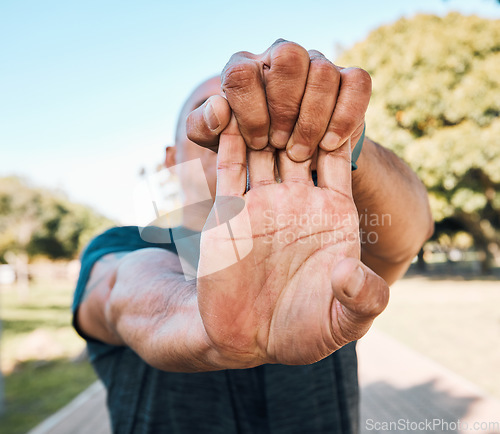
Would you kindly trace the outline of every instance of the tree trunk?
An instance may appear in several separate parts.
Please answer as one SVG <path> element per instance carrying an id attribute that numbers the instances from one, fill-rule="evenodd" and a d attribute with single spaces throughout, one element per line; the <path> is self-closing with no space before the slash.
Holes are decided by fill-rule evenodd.
<path id="1" fill-rule="evenodd" d="M 417 256 L 417 269 L 422 272 L 426 271 L 427 269 L 427 265 L 424 258 L 424 250 L 425 249 L 421 248 Z"/>
<path id="2" fill-rule="evenodd" d="M 491 273 L 494 261 L 494 258 L 487 245 L 482 245 L 480 248 L 480 255 L 481 273 L 484 274 L 489 274 Z"/>
<path id="3" fill-rule="evenodd" d="M 492 270 L 494 259 L 493 255 L 488 246 L 490 242 L 494 242 L 494 240 L 490 240 L 481 227 L 480 223 L 477 218 L 474 218 L 462 212 L 459 217 L 464 226 L 473 238 L 475 247 L 479 254 L 479 260 L 481 267 L 481 274 L 489 274 Z"/>

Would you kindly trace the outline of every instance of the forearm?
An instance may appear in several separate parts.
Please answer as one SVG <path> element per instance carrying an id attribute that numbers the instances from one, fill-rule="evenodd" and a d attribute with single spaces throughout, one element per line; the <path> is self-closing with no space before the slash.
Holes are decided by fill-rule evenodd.
<path id="1" fill-rule="evenodd" d="M 106 269 L 102 269 L 106 264 L 98 263 L 97 273 L 93 279 L 97 285 L 88 285 L 89 292 L 79 309 L 78 320 L 81 329 L 89 336 L 113 345 L 126 345 L 136 352 L 147 363 L 161 370 L 179 372 L 196 372 L 223 369 L 225 362 L 212 345 L 205 332 L 199 312 L 195 284 L 186 282 L 177 257 L 171 253 L 160 249 L 144 249 L 127 254 Z"/>
<path id="2" fill-rule="evenodd" d="M 123 260 L 117 272 L 116 281 L 106 305 L 106 318 L 110 326 L 123 341 L 128 346 L 149 364 L 161 370 L 177 372 L 197 372 L 217 370 L 225 368 L 225 361 L 212 345 L 205 331 L 199 312 L 196 287 L 195 283 L 186 281 L 177 258 L 171 259 L 173 255 L 160 249 L 149 249 L 133 253 Z"/>
<path id="3" fill-rule="evenodd" d="M 422 245 L 432 235 L 433 223 L 425 188 L 414 172 L 401 160 L 394 153 L 366 138 L 358 162 L 358 169 L 353 172 L 353 195 L 360 218 L 360 229 L 362 240 L 362 260 L 391 283 L 403 274 Z"/>

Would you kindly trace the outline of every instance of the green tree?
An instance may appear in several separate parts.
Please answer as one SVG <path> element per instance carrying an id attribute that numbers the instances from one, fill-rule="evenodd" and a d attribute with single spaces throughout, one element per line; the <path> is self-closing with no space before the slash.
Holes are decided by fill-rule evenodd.
<path id="1" fill-rule="evenodd" d="M 403 19 L 373 31 L 366 40 L 354 46 L 339 59 L 339 64 L 358 65 L 366 69 L 373 77 L 373 96 L 367 116 L 367 131 L 372 138 L 390 147 L 407 162 L 419 175 L 428 189 L 434 217 L 439 227 L 454 227 L 470 232 L 477 248 L 484 254 L 483 269 L 487 270 L 500 241 L 500 21 L 452 13 L 444 17 L 418 15 L 411 19 Z"/>
<path id="2" fill-rule="evenodd" d="M 43 256 L 52 259 L 71 259 L 76 257 L 78 253 L 90 239 L 94 235 L 106 228 L 112 226 L 113 222 L 97 213 L 88 207 L 70 202 L 62 194 L 52 191 L 31 186 L 28 182 L 17 177 L 0 178 L 0 259 L 14 264 L 17 272 L 18 282 L 21 292 L 26 292 L 28 287 L 28 266 L 29 260 L 37 256 Z"/>

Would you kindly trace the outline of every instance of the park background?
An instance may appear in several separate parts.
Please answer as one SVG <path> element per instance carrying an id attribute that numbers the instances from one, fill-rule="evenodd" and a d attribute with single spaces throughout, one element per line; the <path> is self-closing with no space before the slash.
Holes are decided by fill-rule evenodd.
<path id="1" fill-rule="evenodd" d="M 376 321 L 374 326 L 475 383 L 488 394 L 500 399 L 500 269 L 500 4 L 494 0 L 423 0 L 408 2 L 312 1 L 306 6 L 299 2 L 248 2 L 240 5 L 226 2 L 63 2 L 5 1 L 0 7 L 0 44 L 3 62 L 0 74 L 0 286 L 2 327 L 1 362 L 4 394 L 0 430 L 11 433 L 24 432 L 68 402 L 96 379 L 85 357 L 83 341 L 71 330 L 69 305 L 79 268 L 78 255 L 92 236 L 115 224 L 136 224 L 132 191 L 143 175 L 157 172 L 166 145 L 172 144 L 178 110 L 191 89 L 206 77 L 219 73 L 233 52 L 244 50 L 261 53 L 279 36 L 299 43 L 309 49 L 318 49 L 339 65 L 363 67 L 373 76 L 373 96 L 367 116 L 367 135 L 398 153 L 419 175 L 428 189 L 436 228 L 433 239 L 425 245 L 405 279 L 395 285 L 388 310 Z"/>

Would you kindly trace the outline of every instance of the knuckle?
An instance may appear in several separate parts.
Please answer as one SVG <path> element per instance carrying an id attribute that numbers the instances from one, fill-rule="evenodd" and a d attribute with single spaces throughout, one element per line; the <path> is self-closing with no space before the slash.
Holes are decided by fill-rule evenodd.
<path id="1" fill-rule="evenodd" d="M 340 74 L 333 64 L 327 59 L 323 57 L 317 57 L 311 59 L 311 69 L 317 77 L 319 82 L 325 84 L 330 84 L 339 80 Z"/>
<path id="2" fill-rule="evenodd" d="M 293 42 L 283 42 L 277 46 L 273 53 L 272 62 L 274 67 L 283 68 L 292 68 L 294 69 L 304 64 L 309 63 L 309 55 L 307 51 L 301 46 Z"/>
<path id="3" fill-rule="evenodd" d="M 355 86 L 359 89 L 364 92 L 371 92 L 372 86 L 372 80 L 370 74 L 366 71 L 360 68 L 348 68 L 350 69 L 344 70 L 346 74 L 348 74 L 350 80 L 353 84 Z"/>
<path id="4" fill-rule="evenodd" d="M 255 62 L 245 59 L 246 60 L 230 63 L 224 68 L 221 79 L 222 83 L 222 89 L 225 91 L 233 89 L 240 89 L 252 85 L 257 79 Z"/>

